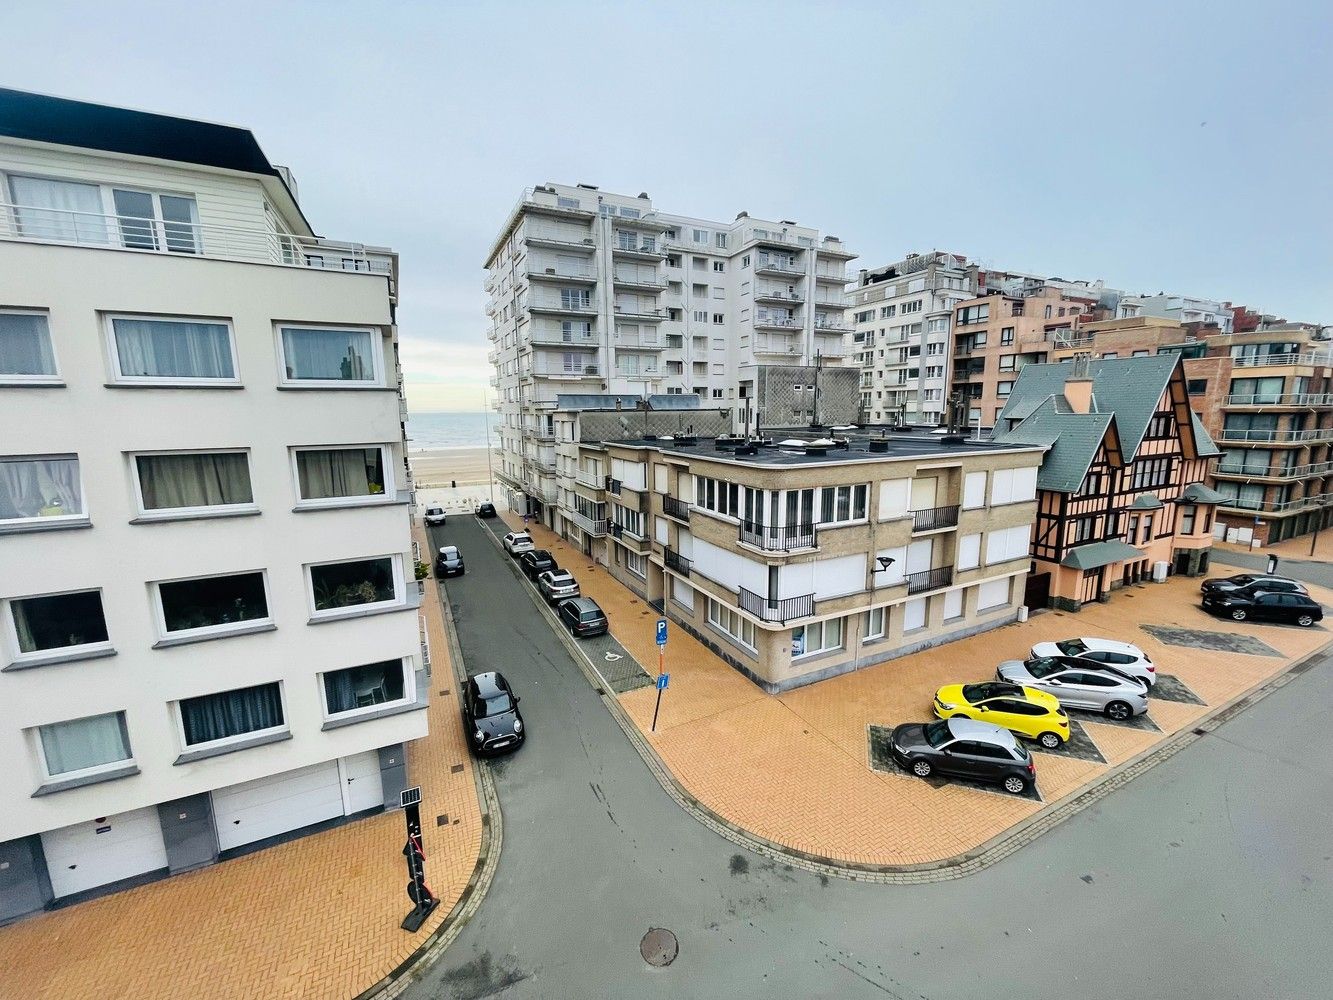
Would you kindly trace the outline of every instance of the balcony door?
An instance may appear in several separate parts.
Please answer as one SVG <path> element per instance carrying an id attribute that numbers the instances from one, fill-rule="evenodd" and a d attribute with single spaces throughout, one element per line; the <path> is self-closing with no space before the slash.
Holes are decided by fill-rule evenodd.
<path id="1" fill-rule="evenodd" d="M 112 194 L 120 238 L 123 245 L 130 248 L 194 254 L 199 253 L 197 208 L 193 198 L 114 188 Z"/>

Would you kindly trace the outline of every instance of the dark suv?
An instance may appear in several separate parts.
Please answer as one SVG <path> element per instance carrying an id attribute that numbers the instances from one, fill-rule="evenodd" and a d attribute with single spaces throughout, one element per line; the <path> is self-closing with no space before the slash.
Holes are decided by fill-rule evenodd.
<path id="1" fill-rule="evenodd" d="M 592 599 L 585 597 L 577 597 L 562 602 L 558 607 L 558 614 L 562 622 L 575 637 L 585 637 L 606 634 L 608 630 L 608 620 L 598 605 Z"/>
<path id="2" fill-rule="evenodd" d="M 504 677 L 499 672 L 487 672 L 470 677 L 466 683 L 464 694 L 463 718 L 470 745 L 475 753 L 481 755 L 516 749 L 527 739 L 524 725 L 517 706 L 520 700 L 512 691 Z"/>
<path id="3" fill-rule="evenodd" d="M 954 717 L 946 720 L 899 725 L 892 732 L 891 753 L 897 764 L 924 779 L 936 772 L 982 781 L 998 783 L 1011 794 L 1022 794 L 1035 780 L 1035 766 L 1029 752 L 1011 732 L 993 724 Z"/>
<path id="4" fill-rule="evenodd" d="M 1208 593 L 1203 596 L 1202 607 L 1212 614 L 1225 616 L 1237 621 L 1249 619 L 1294 624 L 1304 627 L 1310 627 L 1323 618 L 1323 607 L 1305 594 L 1239 590 L 1226 593 Z"/>
<path id="5" fill-rule="evenodd" d="M 548 550 L 534 549 L 520 555 L 519 564 L 526 576 L 531 580 L 535 580 L 539 574 L 548 570 L 559 570 L 558 564 Z"/>

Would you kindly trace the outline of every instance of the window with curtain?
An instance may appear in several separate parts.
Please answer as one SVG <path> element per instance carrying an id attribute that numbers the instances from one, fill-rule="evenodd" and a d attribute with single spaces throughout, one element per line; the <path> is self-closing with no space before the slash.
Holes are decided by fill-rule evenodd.
<path id="1" fill-rule="evenodd" d="M 280 685 L 276 682 L 183 700 L 179 703 L 182 726 L 186 745 L 193 746 L 256 732 L 277 729 L 285 725 Z"/>
<path id="2" fill-rule="evenodd" d="M 323 678 L 327 713 L 333 715 L 404 700 L 406 690 L 403 660 L 394 659 L 325 673 Z"/>
<path id="3" fill-rule="evenodd" d="M 324 381 L 374 383 L 376 379 L 376 367 L 373 351 L 375 334 L 368 330 L 283 327 L 281 333 L 285 378 L 291 381 Z"/>
<path id="4" fill-rule="evenodd" d="M 78 458 L 71 456 L 59 457 L 24 457 L 0 458 L 0 523 L 62 517 L 80 517 L 85 515 L 80 479 Z"/>
<path id="5" fill-rule="evenodd" d="M 9 185 L 18 232 L 25 238 L 82 244 L 106 244 L 110 242 L 110 233 L 100 190 L 97 185 L 32 177 L 10 176 Z"/>
<path id="6" fill-rule="evenodd" d="M 236 378 L 231 345 L 231 329 L 224 323 L 178 319 L 160 319 L 113 317 L 112 324 L 118 375 L 127 379 L 180 379 L 231 380 Z"/>
<path id="7" fill-rule="evenodd" d="M 47 774 L 53 777 L 108 766 L 129 760 L 132 756 L 124 712 L 117 712 L 41 726 L 38 730 Z"/>
<path id="8" fill-rule="evenodd" d="M 144 511 L 199 508 L 251 504 L 253 499 L 247 454 L 238 452 L 156 455 L 138 455 L 135 459 Z"/>
<path id="9" fill-rule="evenodd" d="M 393 558 L 387 557 L 317 565 L 309 568 L 315 611 L 327 611 L 369 604 L 393 602 L 397 594 Z"/>
<path id="10" fill-rule="evenodd" d="M 267 599 L 262 572 L 245 573 L 160 583 L 157 587 L 166 631 L 170 633 L 208 628 L 220 628 L 268 618 Z"/>
<path id="11" fill-rule="evenodd" d="M 22 312 L 0 312 L 0 379 L 57 376 L 57 371 L 49 331 L 48 318 L 45 314 Z"/>
<path id="12" fill-rule="evenodd" d="M 367 497 L 385 494 L 386 487 L 382 448 L 302 449 L 296 453 L 299 495 L 304 501 Z"/>
<path id="13" fill-rule="evenodd" d="M 21 653 L 34 653 L 106 642 L 108 634 L 99 590 L 17 599 L 9 603 Z"/>

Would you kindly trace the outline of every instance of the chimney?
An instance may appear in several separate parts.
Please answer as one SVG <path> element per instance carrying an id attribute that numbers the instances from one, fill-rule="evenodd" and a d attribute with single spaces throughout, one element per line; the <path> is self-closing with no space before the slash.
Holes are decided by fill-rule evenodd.
<path id="1" fill-rule="evenodd" d="M 1066 400 L 1074 412 L 1085 414 L 1091 412 L 1093 381 L 1089 373 L 1090 354 L 1080 353 L 1073 356 L 1071 373 L 1065 381 L 1063 393 Z"/>

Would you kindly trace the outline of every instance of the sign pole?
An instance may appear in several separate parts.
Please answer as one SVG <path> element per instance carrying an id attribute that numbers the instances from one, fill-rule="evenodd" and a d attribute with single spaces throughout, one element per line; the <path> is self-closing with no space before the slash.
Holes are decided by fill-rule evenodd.
<path id="1" fill-rule="evenodd" d="M 419 806 L 421 798 L 421 786 L 405 789 L 400 795 L 400 803 L 405 812 L 407 840 L 402 852 L 406 860 L 409 877 L 407 892 L 415 907 L 402 921 L 401 928 L 410 932 L 416 932 L 439 904 L 439 899 L 435 897 L 426 884 L 424 868 L 424 849 L 422 843 Z"/>
<path id="2" fill-rule="evenodd" d="M 667 637 L 667 618 L 658 618 L 656 625 L 656 641 L 659 648 L 659 672 L 656 683 L 657 691 L 655 709 L 651 728 L 651 732 L 655 733 L 660 709 L 663 692 L 669 684 L 669 676 L 665 671 L 664 656 Z"/>

